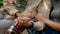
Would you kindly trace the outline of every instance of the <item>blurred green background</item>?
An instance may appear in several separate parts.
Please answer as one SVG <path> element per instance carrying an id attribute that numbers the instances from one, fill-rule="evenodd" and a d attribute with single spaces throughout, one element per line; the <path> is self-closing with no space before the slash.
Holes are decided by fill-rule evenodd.
<path id="1" fill-rule="evenodd" d="M 4 5 L 3 4 L 3 0 L 0 0 L 0 6 Z"/>

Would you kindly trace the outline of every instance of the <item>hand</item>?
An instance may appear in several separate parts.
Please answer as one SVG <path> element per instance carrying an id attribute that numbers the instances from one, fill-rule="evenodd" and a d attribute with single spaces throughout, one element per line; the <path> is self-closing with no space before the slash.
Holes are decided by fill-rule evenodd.
<path id="1" fill-rule="evenodd" d="M 29 22 L 30 19 L 25 17 L 23 19 L 22 17 L 20 18 L 15 19 L 15 25 L 20 28 L 28 28 L 32 26 L 32 23 Z"/>
<path id="2" fill-rule="evenodd" d="M 32 10 L 30 11 L 26 11 L 22 13 L 22 15 L 27 17 L 32 18 L 36 16 L 37 12 L 38 11 Z"/>
<path id="3" fill-rule="evenodd" d="M 30 10 L 32 11 L 26 11 L 21 13 L 17 12 L 16 15 L 18 17 L 23 17 L 24 16 L 25 17 L 32 18 L 36 16 L 37 12 L 34 10 Z"/>
<path id="4" fill-rule="evenodd" d="M 43 14 L 39 13 L 35 16 L 36 19 L 41 21 L 44 20 L 45 16 L 44 18 Z"/>
<path id="5" fill-rule="evenodd" d="M 17 16 L 15 17 L 21 17 L 22 15 L 22 13 L 18 12 L 17 11 L 15 15 Z"/>

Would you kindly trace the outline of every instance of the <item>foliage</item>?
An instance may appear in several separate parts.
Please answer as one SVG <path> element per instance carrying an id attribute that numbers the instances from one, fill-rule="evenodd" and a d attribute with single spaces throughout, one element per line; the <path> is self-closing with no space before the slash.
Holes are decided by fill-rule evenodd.
<path id="1" fill-rule="evenodd" d="M 0 6 L 3 5 L 3 0 L 0 0 Z"/>

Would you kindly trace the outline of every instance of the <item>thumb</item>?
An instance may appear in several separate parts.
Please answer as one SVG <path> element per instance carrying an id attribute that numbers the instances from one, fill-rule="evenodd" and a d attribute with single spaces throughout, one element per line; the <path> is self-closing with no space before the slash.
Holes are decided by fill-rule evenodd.
<path id="1" fill-rule="evenodd" d="M 30 20 L 30 18 L 24 17 L 21 19 L 26 20 Z"/>

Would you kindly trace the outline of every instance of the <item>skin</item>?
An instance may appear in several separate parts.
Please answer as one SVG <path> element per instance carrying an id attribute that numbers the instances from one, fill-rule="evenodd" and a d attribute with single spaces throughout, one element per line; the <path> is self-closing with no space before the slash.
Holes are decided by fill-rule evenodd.
<path id="1" fill-rule="evenodd" d="M 38 13 L 36 17 L 36 19 L 41 21 L 49 26 L 57 31 L 60 31 L 60 23 L 53 21 L 50 20 L 44 17 L 43 14 L 39 13 Z"/>
<path id="2" fill-rule="evenodd" d="M 30 11 L 25 11 L 21 13 L 17 12 L 16 15 L 18 17 L 23 17 L 24 16 L 25 17 L 32 18 L 36 16 L 37 12 L 36 10 L 32 10 Z"/>
<path id="3" fill-rule="evenodd" d="M 17 18 L 15 22 L 15 23 L 19 28 L 26 27 L 27 25 L 27 29 L 28 28 L 32 26 L 32 24 L 28 22 L 31 18 L 32 18 L 37 14 L 33 15 L 35 13 L 32 13 L 32 15 L 30 15 L 31 13 L 28 12 L 28 15 L 27 12 L 22 13 L 22 14 L 18 12 L 16 14 Z M 52 21 L 46 18 L 40 13 L 39 12 L 35 18 L 36 18 L 36 19 L 41 21 L 49 26 L 57 31 L 60 31 L 60 23 Z M 24 19 L 21 17 L 24 16 Z M 14 2 L 14 0 L 11 1 Z M 22 28 L 21 30 L 23 30 Z M 20 14 L 21 14 L 21 15 L 20 16 Z M 20 18 L 21 18 L 21 19 L 20 20 Z M 28 18 L 29 18 L 29 19 L 28 20 Z M 18 24 L 16 24 L 16 23 L 17 23 Z M 26 24 L 26 25 L 25 26 L 25 24 Z"/>
<path id="4" fill-rule="evenodd" d="M 33 18 L 36 14 L 35 10 L 29 11 L 28 12 L 19 13 L 19 11 L 16 13 L 17 18 L 16 18 L 14 23 L 15 23 L 15 25 L 20 28 L 19 32 L 22 32 L 24 29 L 22 29 L 22 26 L 23 28 L 30 28 L 32 26 L 32 23 L 28 22 L 31 18 Z M 10 3 L 14 3 L 15 2 L 15 0 L 8 0 Z M 6 7 L 7 6 L 7 3 L 6 4 L 4 4 L 4 7 Z M 10 15 L 12 14 L 12 11 L 9 12 Z M 25 17 L 27 17 L 26 20 Z M 24 17 L 24 19 L 22 17 Z M 28 17 L 29 19 L 27 19 Z M 22 21 L 24 21 L 23 23 Z M 28 26 L 26 27 L 26 26 Z M 33 11 L 33 12 L 32 11 Z M 35 12 L 35 13 L 34 12 Z M 33 15 L 34 14 L 34 15 Z M 21 18 L 21 19 L 20 19 Z M 22 31 L 21 31 L 22 30 Z"/>
<path id="5" fill-rule="evenodd" d="M 31 28 L 33 24 L 28 21 L 30 20 L 37 15 L 37 12 L 34 10 L 30 11 L 21 13 L 17 12 L 16 14 L 17 18 L 15 19 L 15 23 L 14 24 L 19 28 L 21 29 L 17 31 L 19 32 L 17 32 L 18 34 L 23 32 L 25 29 L 26 28 Z"/>
<path id="6" fill-rule="evenodd" d="M 27 12 L 19 13 L 19 11 L 16 13 L 17 18 L 15 19 L 15 23 L 14 23 L 16 26 L 20 28 L 19 32 L 22 32 L 24 29 L 21 28 L 30 28 L 32 26 L 32 23 L 29 22 L 30 19 L 32 19 L 36 14 L 35 10 L 32 10 L 32 11 L 27 11 Z M 10 3 L 14 3 L 15 2 L 15 0 L 8 0 Z M 12 14 L 12 11 L 9 12 L 10 16 Z M 4 7 L 7 6 L 7 4 L 4 4 Z M 22 18 L 22 17 L 24 17 Z M 21 30 L 22 30 L 22 31 Z"/>
<path id="7" fill-rule="evenodd" d="M 16 20 L 15 21 L 17 24 L 17 26 L 21 26 L 22 25 L 23 27 L 23 24 L 25 28 L 25 26 L 29 27 L 29 24 L 31 27 L 31 23 L 28 21 L 30 20 L 34 17 L 36 16 L 37 12 L 34 10 L 31 11 L 20 13 L 15 14 L 18 16 Z"/>
<path id="8" fill-rule="evenodd" d="M 39 13 L 35 16 L 36 19 L 41 21 L 51 27 L 51 28 L 57 30 L 55 31 L 60 31 L 60 23 L 53 21 L 50 20 L 44 17 L 43 14 Z"/>

